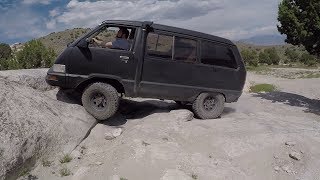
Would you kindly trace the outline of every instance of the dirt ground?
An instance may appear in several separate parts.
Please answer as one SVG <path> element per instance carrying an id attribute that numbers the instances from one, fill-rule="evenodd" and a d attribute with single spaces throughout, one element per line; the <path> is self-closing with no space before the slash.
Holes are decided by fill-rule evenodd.
<path id="1" fill-rule="evenodd" d="M 279 91 L 271 93 L 251 94 L 245 92 L 237 103 L 227 104 L 221 119 L 207 120 L 193 119 L 190 106 L 181 107 L 170 101 L 164 101 L 145 99 L 126 99 L 121 102 L 120 113 L 109 121 L 100 123 L 92 129 L 89 135 L 72 153 L 73 160 L 68 163 L 61 164 L 58 157 L 52 157 L 50 167 L 44 167 L 41 163 L 30 173 L 39 179 L 75 179 L 79 180 L 96 179 L 123 179 L 131 180 L 154 179 L 171 180 L 198 179 L 202 180 L 223 179 L 250 179 L 254 180 L 273 179 L 289 180 L 304 179 L 309 180 L 320 179 L 320 99 L 320 79 L 285 79 L 249 73 L 247 80 L 246 91 L 249 89 L 250 84 L 267 83 L 275 84 Z M 62 168 L 71 175 L 61 178 L 62 173 Z"/>

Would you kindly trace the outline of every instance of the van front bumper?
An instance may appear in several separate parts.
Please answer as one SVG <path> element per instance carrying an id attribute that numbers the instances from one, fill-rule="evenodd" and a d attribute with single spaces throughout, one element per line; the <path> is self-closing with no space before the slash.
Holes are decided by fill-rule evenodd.
<path id="1" fill-rule="evenodd" d="M 47 73 L 46 79 L 45 79 L 47 83 L 48 84 L 52 86 L 57 86 L 63 88 L 67 87 L 66 86 L 66 75 L 65 73 L 61 73 L 53 72 L 51 68 Z"/>

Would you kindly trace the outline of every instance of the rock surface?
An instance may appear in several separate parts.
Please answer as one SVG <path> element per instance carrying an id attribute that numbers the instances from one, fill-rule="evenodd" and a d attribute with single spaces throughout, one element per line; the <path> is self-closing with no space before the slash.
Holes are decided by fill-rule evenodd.
<path id="1" fill-rule="evenodd" d="M 291 152 L 289 155 L 289 157 L 295 160 L 300 161 L 302 157 L 301 158 L 301 154 L 297 152 Z"/>
<path id="2" fill-rule="evenodd" d="M 15 178 L 19 171 L 35 164 L 37 160 L 43 155 L 53 155 L 59 153 L 70 153 L 82 140 L 88 131 L 97 121 L 92 117 L 79 105 L 75 103 L 67 103 L 57 100 L 58 89 L 55 89 L 47 85 L 44 80 L 47 69 L 38 69 L 36 70 L 0 71 L 0 148 L 0 179 L 9 178 Z"/>
<path id="3" fill-rule="evenodd" d="M 129 98 L 121 101 L 119 114 L 108 121 L 102 122 L 92 129 L 90 134 L 75 150 L 81 152 L 81 159 L 76 158 L 67 164 L 62 164 L 56 159 L 51 167 L 38 166 L 30 173 L 40 179 L 52 180 L 60 179 L 59 170 L 65 166 L 74 174 L 62 179 L 74 179 L 80 180 L 93 179 L 107 179 L 112 175 L 118 175 L 117 178 L 123 177 L 129 180 L 182 178 L 186 179 L 195 178 L 203 180 L 219 179 L 260 180 L 279 179 L 283 180 L 300 179 L 316 179 L 320 177 L 319 171 L 320 163 L 320 115 L 320 79 L 303 79 L 291 80 L 248 73 L 248 82 L 275 84 L 279 88 L 280 92 L 257 94 L 244 93 L 237 103 L 227 104 L 223 114 L 220 119 L 208 120 L 199 120 L 191 117 L 190 106 L 182 107 L 171 101 L 162 101 L 150 99 L 135 99 Z M 120 127 L 124 133 L 112 140 L 105 140 L 105 132 L 111 132 Z M 292 159 L 287 155 L 291 152 L 303 152 L 302 160 L 298 161 Z M 294 146 L 284 144 L 290 140 L 297 142 Z M 56 95 L 57 92 L 51 91 L 48 96 Z M 104 163 L 97 166 L 97 162 Z M 67 96 L 61 96 L 64 100 Z"/>

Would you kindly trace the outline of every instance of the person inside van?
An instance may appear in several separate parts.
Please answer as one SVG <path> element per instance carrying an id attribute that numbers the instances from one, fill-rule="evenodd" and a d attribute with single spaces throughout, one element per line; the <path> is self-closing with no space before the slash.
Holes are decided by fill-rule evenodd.
<path id="1" fill-rule="evenodd" d="M 96 38 L 93 38 L 92 40 L 99 45 L 106 48 L 117 49 L 125 50 L 129 50 L 130 48 L 130 44 L 128 40 L 127 39 L 129 35 L 129 32 L 127 28 L 120 27 L 120 28 L 116 36 L 116 40 L 112 42 L 108 42 L 104 44 L 105 43 L 101 41 Z"/>

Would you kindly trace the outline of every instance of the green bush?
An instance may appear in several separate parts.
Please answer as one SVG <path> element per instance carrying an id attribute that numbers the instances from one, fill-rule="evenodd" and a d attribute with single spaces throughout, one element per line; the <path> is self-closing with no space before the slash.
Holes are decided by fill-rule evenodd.
<path id="1" fill-rule="evenodd" d="M 33 40 L 26 43 L 22 51 L 19 51 L 16 56 L 17 56 L 17 61 L 21 68 L 25 68 L 28 69 L 33 68 L 48 67 L 52 66 L 53 63 L 56 56 L 54 50 L 50 48 L 46 48 L 41 42 L 37 40 Z"/>
<path id="2" fill-rule="evenodd" d="M 259 55 L 259 62 L 262 63 L 269 65 L 279 65 L 281 59 L 276 49 L 274 48 L 267 48 L 269 49 L 265 49 L 265 50 L 260 52 Z"/>
<path id="3" fill-rule="evenodd" d="M 3 43 L 0 43 L 0 59 L 7 59 L 11 57 L 12 53 L 11 47 L 7 44 Z"/>
<path id="4" fill-rule="evenodd" d="M 241 51 L 241 55 L 244 61 L 247 66 L 252 66 L 257 67 L 258 65 L 258 56 L 256 51 L 254 50 L 250 50 L 244 49 L 246 50 Z"/>
<path id="5" fill-rule="evenodd" d="M 274 48 L 269 48 L 264 51 L 268 54 L 269 58 L 269 61 L 274 65 L 279 65 L 281 59 L 276 49 Z"/>
<path id="6" fill-rule="evenodd" d="M 71 171 L 66 167 L 62 167 L 64 168 L 60 169 L 60 175 L 61 177 L 70 176 L 71 175 Z"/>
<path id="7" fill-rule="evenodd" d="M 301 55 L 300 62 L 308 66 L 315 66 L 317 63 L 316 57 L 306 52 L 307 53 L 304 53 Z"/>
<path id="8" fill-rule="evenodd" d="M 264 51 L 261 51 L 259 54 L 259 63 L 261 63 L 271 65 L 272 63 L 270 59 L 268 54 Z"/>
<path id="9" fill-rule="evenodd" d="M 59 162 L 62 164 L 71 162 L 72 158 L 69 154 L 65 154 L 64 156 L 60 158 Z"/>
<path id="10" fill-rule="evenodd" d="M 295 51 L 295 50 L 291 48 L 287 48 L 285 51 L 285 56 L 286 56 L 288 61 L 286 62 L 295 62 L 299 61 L 300 57 L 299 53 Z"/>

